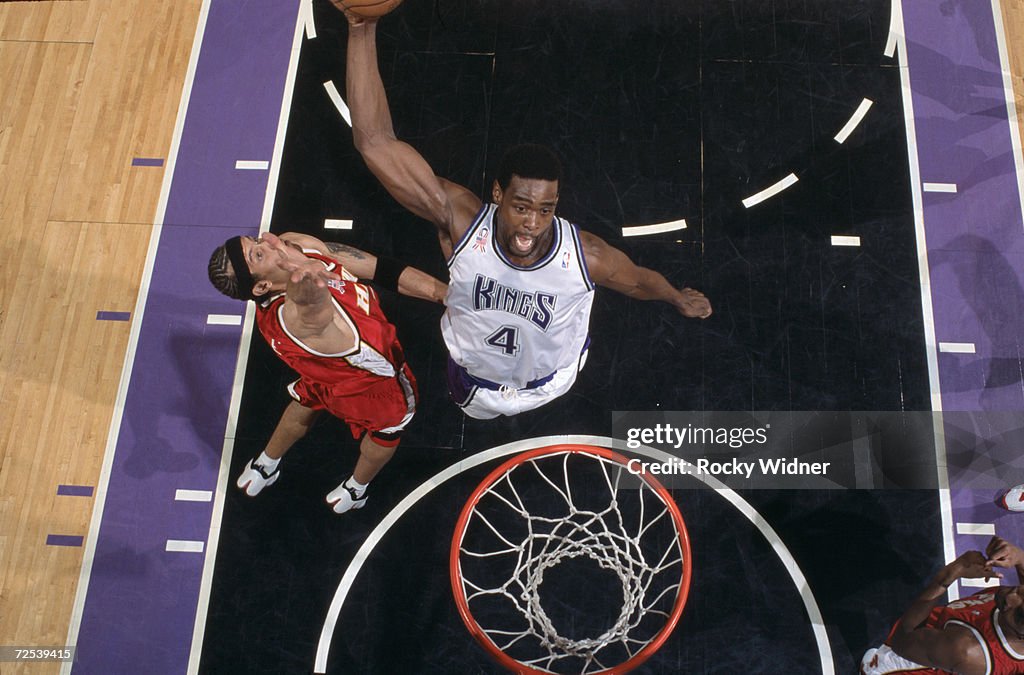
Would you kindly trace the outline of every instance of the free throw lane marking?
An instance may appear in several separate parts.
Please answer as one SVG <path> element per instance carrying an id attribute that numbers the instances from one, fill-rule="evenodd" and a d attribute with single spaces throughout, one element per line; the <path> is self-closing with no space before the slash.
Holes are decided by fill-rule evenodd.
<path id="1" fill-rule="evenodd" d="M 170 539 L 166 541 L 165 551 L 170 552 L 202 553 L 204 549 L 204 542 L 200 541 L 184 540 L 176 540 Z"/>
<path id="2" fill-rule="evenodd" d="M 213 492 L 208 490 L 177 489 L 175 493 L 175 500 L 178 501 L 203 502 L 210 502 L 213 498 Z"/>
<path id="3" fill-rule="evenodd" d="M 980 523 L 956 523 L 956 534 L 965 535 L 995 536 L 995 528 L 994 524 Z"/>
<path id="4" fill-rule="evenodd" d="M 207 325 L 241 325 L 243 316 L 239 315 L 232 315 L 210 314 L 207 318 Z"/>
<path id="5" fill-rule="evenodd" d="M 941 342 L 939 342 L 939 351 L 946 353 L 955 353 L 974 354 L 976 351 L 974 343 Z"/>

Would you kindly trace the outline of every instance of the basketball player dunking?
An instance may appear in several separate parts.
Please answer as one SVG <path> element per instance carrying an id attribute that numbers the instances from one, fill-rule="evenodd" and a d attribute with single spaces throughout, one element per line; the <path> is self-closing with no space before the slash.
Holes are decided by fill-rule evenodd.
<path id="1" fill-rule="evenodd" d="M 356 147 L 375 176 L 401 205 L 437 225 L 441 248 L 448 261 L 450 280 L 442 331 L 449 353 L 448 381 L 452 399 L 470 416 L 481 419 L 515 414 L 541 406 L 569 390 L 585 360 L 594 285 L 602 285 L 637 299 L 667 301 L 686 317 L 707 318 L 712 312 L 708 298 L 691 288 L 676 289 L 660 273 L 635 265 L 625 254 L 556 215 L 562 169 L 555 154 L 543 146 L 525 145 L 510 149 L 503 160 L 492 189 L 492 204 L 486 205 L 468 189 L 437 176 L 417 150 L 396 138 L 377 62 L 376 19 L 364 19 L 346 11 L 350 27 L 347 51 L 347 95 Z"/>

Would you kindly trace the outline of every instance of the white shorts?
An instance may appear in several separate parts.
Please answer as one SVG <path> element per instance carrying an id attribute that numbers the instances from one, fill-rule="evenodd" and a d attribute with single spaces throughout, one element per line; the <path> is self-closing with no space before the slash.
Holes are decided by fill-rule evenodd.
<path id="1" fill-rule="evenodd" d="M 897 655 L 887 644 L 875 649 L 869 649 L 862 659 L 860 671 L 861 675 L 886 675 L 892 673 L 912 673 L 916 671 L 927 671 L 931 669 Z"/>
<path id="2" fill-rule="evenodd" d="M 504 388 L 496 390 L 475 386 L 471 388 L 468 397 L 457 403 L 467 415 L 476 419 L 492 419 L 500 415 L 511 416 L 537 408 L 565 394 L 573 385 L 586 360 L 587 352 L 584 351 L 577 363 L 556 371 L 551 380 L 540 386 L 528 389 L 520 389 Z"/>

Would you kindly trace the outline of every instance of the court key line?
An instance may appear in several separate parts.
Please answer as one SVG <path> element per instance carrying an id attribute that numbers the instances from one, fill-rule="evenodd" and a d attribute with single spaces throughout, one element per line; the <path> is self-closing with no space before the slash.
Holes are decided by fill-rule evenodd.
<path id="1" fill-rule="evenodd" d="M 486 462 L 521 452 L 550 445 L 569 443 L 612 448 L 617 450 L 641 454 L 665 463 L 679 460 L 671 454 L 651 448 L 629 449 L 624 441 L 598 436 L 566 435 L 527 439 L 506 444 L 478 453 L 442 470 L 426 480 L 395 506 L 369 534 L 354 556 L 339 582 L 323 625 L 314 663 L 314 673 L 325 673 L 331 641 L 344 603 L 357 575 L 377 545 L 396 522 L 423 497 L 453 477 Z M 783 541 L 767 521 L 741 496 L 714 477 L 694 475 L 736 507 L 765 537 L 789 574 L 804 605 L 809 618 L 821 662 L 823 675 L 835 675 L 834 659 L 822 615 L 804 574 Z"/>

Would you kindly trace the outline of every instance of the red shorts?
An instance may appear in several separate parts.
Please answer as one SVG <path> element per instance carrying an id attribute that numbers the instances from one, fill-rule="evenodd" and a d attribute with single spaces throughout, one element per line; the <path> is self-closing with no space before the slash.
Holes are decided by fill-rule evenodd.
<path id="1" fill-rule="evenodd" d="M 408 365 L 404 365 L 396 377 L 382 380 L 373 384 L 358 394 L 338 393 L 344 388 L 316 383 L 308 383 L 300 379 L 288 386 L 289 394 L 303 406 L 315 410 L 325 410 L 348 424 L 355 439 L 359 439 L 369 431 L 377 443 L 389 447 L 398 445 L 400 434 L 411 420 L 416 408 L 418 396 L 416 381 Z"/>

